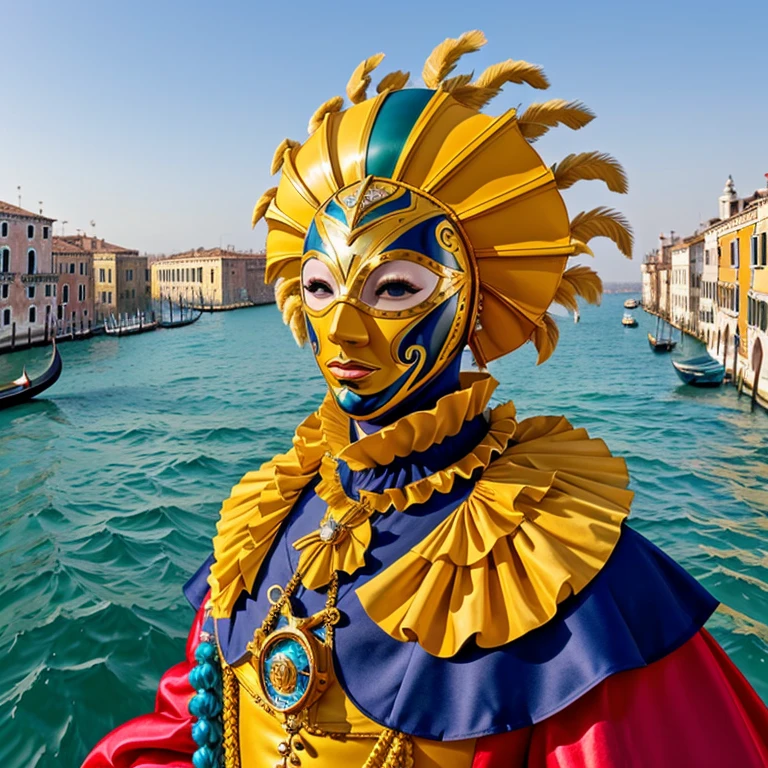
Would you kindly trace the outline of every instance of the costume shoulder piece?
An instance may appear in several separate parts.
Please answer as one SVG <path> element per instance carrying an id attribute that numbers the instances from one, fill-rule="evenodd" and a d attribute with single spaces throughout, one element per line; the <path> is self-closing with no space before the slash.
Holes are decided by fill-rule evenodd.
<path id="1" fill-rule="evenodd" d="M 487 468 L 467 498 L 434 531 L 391 566 L 356 591 L 367 614 L 386 632 L 400 641 L 415 640 L 432 655 L 453 657 L 471 636 L 480 647 L 494 648 L 516 639 L 552 619 L 563 599 L 582 590 L 605 564 L 616 544 L 631 501 L 625 462 L 612 456 L 602 440 L 590 439 L 584 429 L 573 429 L 564 418 L 538 417 L 521 422 L 509 447 Z"/>

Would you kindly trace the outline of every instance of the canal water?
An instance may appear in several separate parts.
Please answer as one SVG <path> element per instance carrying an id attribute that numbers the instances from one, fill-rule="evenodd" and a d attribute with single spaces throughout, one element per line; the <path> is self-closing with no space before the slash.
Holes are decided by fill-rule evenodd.
<path id="1" fill-rule="evenodd" d="M 159 675 L 180 659 L 192 613 L 181 595 L 180 586 L 208 554 L 220 502 L 243 474 L 287 447 L 294 427 L 321 399 L 324 385 L 308 350 L 297 349 L 273 305 L 205 316 L 194 326 L 117 339 L 106 337 L 61 345 L 64 374 L 43 400 L 0 412 L 0 764 L 6 768 L 76 766 L 99 738 L 116 725 L 151 708 Z M 515 399 L 520 416 L 560 412 L 605 440 L 616 454 L 627 457 L 636 494 L 631 523 L 688 568 L 723 604 L 708 626 L 764 699 L 768 697 L 768 417 L 733 389 L 699 391 L 680 385 L 666 355 L 653 355 L 645 339 L 656 320 L 636 309 L 641 327 L 627 330 L 620 325 L 623 295 L 607 296 L 602 307 L 584 309 L 579 325 L 560 317 L 561 341 L 551 361 L 536 368 L 534 350 L 525 348 L 490 368 L 499 381 L 498 399 Z M 32 373 L 45 365 L 45 349 L 0 357 L 0 381 L 15 377 L 24 362 Z M 701 347 L 687 339 L 683 354 L 693 356 Z"/>

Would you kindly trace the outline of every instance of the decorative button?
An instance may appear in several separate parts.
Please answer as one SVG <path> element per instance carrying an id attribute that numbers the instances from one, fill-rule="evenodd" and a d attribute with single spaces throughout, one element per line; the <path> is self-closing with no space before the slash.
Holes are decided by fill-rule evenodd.
<path id="1" fill-rule="evenodd" d="M 331 542 L 335 537 L 338 531 L 339 525 L 337 521 L 332 518 L 329 518 L 320 524 L 320 529 L 319 536 L 321 540 L 326 543 Z"/>

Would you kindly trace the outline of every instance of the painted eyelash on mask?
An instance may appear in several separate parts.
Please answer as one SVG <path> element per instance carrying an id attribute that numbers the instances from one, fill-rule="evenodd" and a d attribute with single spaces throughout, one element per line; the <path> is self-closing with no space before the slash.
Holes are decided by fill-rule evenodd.
<path id="1" fill-rule="evenodd" d="M 401 285 L 405 287 L 407 292 L 412 295 L 424 289 L 422 287 L 414 284 L 409 277 L 394 275 L 388 275 L 376 288 L 374 292 L 377 297 L 381 296 L 386 288 L 391 285 Z"/>

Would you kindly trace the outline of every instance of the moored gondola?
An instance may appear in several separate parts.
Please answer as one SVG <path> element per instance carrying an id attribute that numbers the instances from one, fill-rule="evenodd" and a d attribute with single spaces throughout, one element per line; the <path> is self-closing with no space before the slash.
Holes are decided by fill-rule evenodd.
<path id="1" fill-rule="evenodd" d="M 61 373 L 63 366 L 60 354 L 54 340 L 52 353 L 48 367 L 40 376 L 30 379 L 24 367 L 21 377 L 0 388 L 0 409 L 10 407 L 27 401 L 51 387 L 58 379 Z"/>
<path id="2" fill-rule="evenodd" d="M 195 314 L 191 316 L 177 320 L 158 320 L 158 327 L 163 328 L 178 328 L 193 324 L 199 320 L 202 315 L 202 310 L 197 310 Z"/>
<path id="3" fill-rule="evenodd" d="M 648 335 L 648 341 L 652 350 L 657 353 L 670 352 L 676 347 L 677 343 L 670 338 L 664 339 L 658 338 L 649 332 Z"/>

